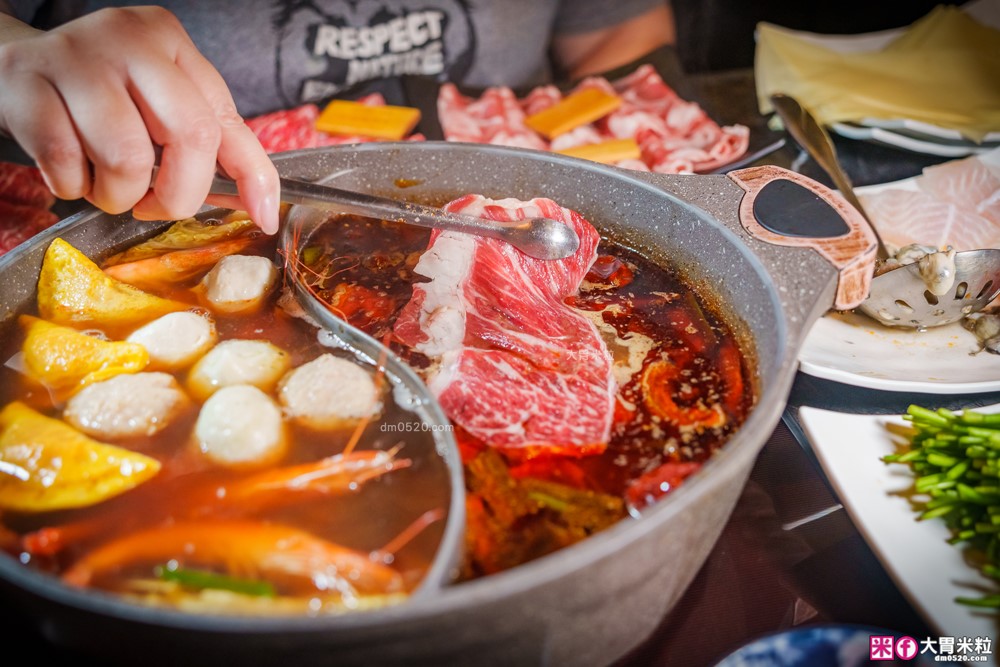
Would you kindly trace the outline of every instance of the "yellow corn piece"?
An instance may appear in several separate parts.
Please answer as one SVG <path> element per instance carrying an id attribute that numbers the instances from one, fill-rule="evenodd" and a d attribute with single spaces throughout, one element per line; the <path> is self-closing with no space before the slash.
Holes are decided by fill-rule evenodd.
<path id="1" fill-rule="evenodd" d="M 546 138 L 551 139 L 604 116 L 618 108 L 621 104 L 620 98 L 595 88 L 589 88 L 569 95 L 556 105 L 527 117 L 525 121 L 528 126 Z"/>
<path id="2" fill-rule="evenodd" d="M 142 345 L 125 341 L 108 341 L 85 334 L 72 328 L 58 325 L 30 316 L 25 315 L 20 317 L 20 323 L 27 333 L 22 348 L 22 357 L 25 375 L 57 392 L 74 391 L 90 383 L 101 381 L 122 373 L 135 373 L 143 370 L 149 363 L 149 353 Z"/>
<path id="3" fill-rule="evenodd" d="M 556 151 L 561 154 L 607 164 L 613 164 L 626 159 L 641 159 L 640 147 L 633 138 L 603 141 L 599 143 L 579 146 Z"/>
<path id="4" fill-rule="evenodd" d="M 315 123 L 316 129 L 332 134 L 365 136 L 393 140 L 400 140 L 409 134 L 420 120 L 420 110 L 416 108 L 389 105 L 381 106 L 368 106 L 357 102 L 342 100 L 333 100 L 325 108 Z"/>
<path id="5" fill-rule="evenodd" d="M 131 489 L 157 474 L 161 466 L 157 460 L 135 452 L 93 440 L 60 421 L 42 415 L 19 401 L 6 406 L 0 414 L 0 490 L 0 508 L 23 512 L 40 512 L 83 507 L 95 504 Z"/>
<path id="6" fill-rule="evenodd" d="M 92 261 L 64 240 L 57 238 L 50 245 L 46 252 L 39 277 L 37 302 L 41 317 L 54 323 L 105 328 L 125 328 L 145 323 L 167 313 L 190 308 L 187 304 L 157 297 L 108 276 Z"/>

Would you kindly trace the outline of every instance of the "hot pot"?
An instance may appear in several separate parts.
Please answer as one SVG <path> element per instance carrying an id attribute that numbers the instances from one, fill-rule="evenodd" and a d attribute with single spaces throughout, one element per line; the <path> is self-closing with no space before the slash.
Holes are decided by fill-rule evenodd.
<path id="1" fill-rule="evenodd" d="M 0 558 L 0 584 L 51 641 L 98 656 L 102 662 L 212 664 L 608 664 L 644 640 L 683 593 L 712 548 L 735 503 L 757 455 L 778 420 L 796 369 L 797 351 L 812 322 L 829 308 L 851 308 L 866 296 L 875 252 L 875 238 L 857 213 L 823 186 L 776 167 L 757 167 L 717 176 L 669 176 L 627 171 L 543 152 L 450 143 L 429 142 L 335 147 L 274 156 L 282 175 L 385 195 L 439 202 L 474 191 L 494 198 L 547 196 L 582 214 L 604 234 L 680 271 L 692 287 L 713 300 L 739 334 L 756 370 L 757 402 L 743 426 L 702 469 L 659 503 L 578 544 L 503 573 L 450 586 L 395 607 L 343 616 L 312 618 L 257 618 L 204 616 L 132 605 L 110 597 L 66 588 L 54 578 L 29 571 L 11 558 Z M 56 235 L 64 236 L 87 253 L 98 256 L 155 231 L 148 225 L 94 211 L 72 217 L 0 259 L 6 321 L 32 300 L 43 250 Z"/>

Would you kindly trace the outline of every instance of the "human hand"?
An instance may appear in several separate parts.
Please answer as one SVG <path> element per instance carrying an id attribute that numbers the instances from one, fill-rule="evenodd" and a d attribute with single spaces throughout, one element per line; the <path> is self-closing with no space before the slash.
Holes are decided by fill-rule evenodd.
<path id="1" fill-rule="evenodd" d="M 0 41 L 0 130 L 9 133 L 37 163 L 53 193 L 64 199 L 84 198 L 105 211 L 117 214 L 131 209 L 139 219 L 174 219 L 192 216 L 204 202 L 218 165 L 239 185 L 240 198 L 209 198 L 213 204 L 244 209 L 265 232 L 274 233 L 278 226 L 279 189 L 277 171 L 251 130 L 246 127 L 221 76 L 198 51 L 177 19 L 169 11 L 156 7 L 99 10 L 48 32 L 19 33 L 12 41 Z M 151 190 L 150 181 L 156 147 L 162 147 L 159 173 Z"/>

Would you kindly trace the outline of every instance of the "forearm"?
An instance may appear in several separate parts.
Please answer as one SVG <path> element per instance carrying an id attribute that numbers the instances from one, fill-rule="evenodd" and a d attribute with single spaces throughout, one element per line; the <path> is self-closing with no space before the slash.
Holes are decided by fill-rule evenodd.
<path id="1" fill-rule="evenodd" d="M 553 53 L 558 67 L 572 79 L 605 71 L 632 61 L 662 46 L 675 43 L 675 29 L 673 15 L 668 3 L 613 27 L 576 35 L 557 36 L 553 41 Z"/>

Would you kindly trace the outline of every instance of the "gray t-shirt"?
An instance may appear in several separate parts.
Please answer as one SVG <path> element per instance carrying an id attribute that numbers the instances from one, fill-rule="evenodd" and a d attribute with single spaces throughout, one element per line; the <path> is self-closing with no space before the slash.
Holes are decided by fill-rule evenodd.
<path id="1" fill-rule="evenodd" d="M 267 0 L 170 0 L 160 3 L 177 15 L 203 54 L 216 66 L 230 87 L 240 112 L 247 116 L 309 102 L 321 102 L 335 96 L 352 97 L 380 90 L 390 102 L 400 103 L 400 75 L 423 75 L 476 88 L 499 84 L 522 88 L 546 82 L 551 76 L 548 57 L 550 38 L 556 34 L 573 34 L 611 26 L 651 9 L 665 0 Z M 132 4 L 115 0 L 9 0 L 17 18 L 48 27 L 102 7 Z"/>

